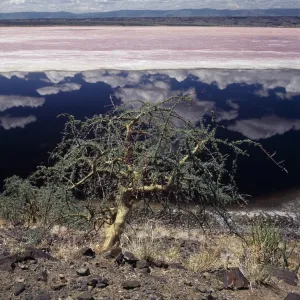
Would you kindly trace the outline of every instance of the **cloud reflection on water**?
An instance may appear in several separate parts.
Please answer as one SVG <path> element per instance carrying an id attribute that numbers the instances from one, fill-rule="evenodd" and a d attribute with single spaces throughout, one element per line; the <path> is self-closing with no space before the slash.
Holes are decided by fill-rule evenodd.
<path id="1" fill-rule="evenodd" d="M 52 86 L 48 86 L 37 89 L 38 94 L 42 96 L 48 95 L 52 95 L 57 94 L 60 92 L 68 92 L 80 90 L 81 86 L 80 84 L 72 83 L 64 83 L 64 84 Z"/>
<path id="2" fill-rule="evenodd" d="M 0 112 L 2 112 L 8 109 L 15 107 L 30 107 L 34 108 L 42 106 L 45 102 L 45 98 L 31 97 L 22 96 L 16 95 L 0 95 Z"/>
<path id="3" fill-rule="evenodd" d="M 23 128 L 27 125 L 29 124 L 37 121 L 37 119 L 36 117 L 32 115 L 25 117 L 12 117 L 8 115 L 6 116 L 1 116 L 0 119 L 0 126 L 2 126 L 5 130 L 9 130 L 15 128 Z"/>
<path id="4" fill-rule="evenodd" d="M 134 71 L 100 70 L 77 72 L 51 71 L 45 72 L 40 80 L 43 85 L 35 91 L 44 98 L 13 95 L 6 95 L 0 96 L 0 112 L 15 107 L 28 107 L 35 108 L 43 105 L 47 96 L 57 94 L 61 92 L 75 92 L 80 90 L 86 83 L 91 84 L 105 83 L 113 90 L 114 96 L 124 103 L 133 100 L 140 100 L 157 102 L 170 97 L 185 94 L 191 95 L 195 101 L 193 105 L 188 107 L 181 106 L 177 108 L 178 112 L 193 122 L 197 122 L 204 116 L 214 111 L 217 122 L 222 124 L 229 130 L 240 133 L 244 136 L 255 140 L 266 139 L 278 134 L 282 134 L 291 130 L 300 130 L 300 115 L 291 117 L 287 115 L 278 114 L 275 108 L 280 101 L 287 100 L 291 101 L 300 94 L 300 71 L 294 70 L 222 70 L 202 69 L 200 70 L 164 70 Z M 30 80 L 30 74 L 19 72 L 10 72 L 1 75 L 10 80 L 14 76 L 26 80 Z M 237 92 L 232 96 L 228 96 L 228 90 L 232 90 L 233 85 L 238 88 L 241 93 Z M 249 100 L 250 95 L 255 101 Z M 247 113 L 249 104 L 251 110 Z"/>

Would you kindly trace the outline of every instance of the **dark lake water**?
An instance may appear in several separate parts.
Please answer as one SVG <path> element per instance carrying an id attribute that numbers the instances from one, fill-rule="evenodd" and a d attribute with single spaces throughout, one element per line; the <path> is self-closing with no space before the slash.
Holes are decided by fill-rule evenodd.
<path id="1" fill-rule="evenodd" d="M 255 199 L 265 197 L 270 205 L 276 200 L 268 195 L 283 194 L 289 190 L 297 191 L 300 184 L 300 70 L 203 70 L 129 71 L 88 71 L 79 73 L 75 72 L 20 73 L 16 72 L 0 74 L 0 132 L 1 148 L 0 163 L 1 167 L 0 182 L 5 178 L 14 174 L 26 176 L 42 162 L 47 163 L 48 154 L 59 140 L 66 119 L 57 116 L 64 113 L 70 113 L 81 119 L 105 112 L 110 106 L 110 96 L 119 101 L 142 99 L 150 101 L 160 100 L 183 92 L 193 94 L 198 103 L 192 109 L 181 112 L 193 121 L 199 120 L 213 111 L 216 116 L 216 121 L 225 128 L 219 130 L 219 135 L 231 139 L 242 139 L 249 138 L 260 142 L 270 153 L 276 151 L 276 160 L 284 160 L 288 173 L 282 172 L 258 149 L 249 149 L 250 157 L 241 161 L 238 176 L 238 181 L 241 191 L 253 195 Z"/>

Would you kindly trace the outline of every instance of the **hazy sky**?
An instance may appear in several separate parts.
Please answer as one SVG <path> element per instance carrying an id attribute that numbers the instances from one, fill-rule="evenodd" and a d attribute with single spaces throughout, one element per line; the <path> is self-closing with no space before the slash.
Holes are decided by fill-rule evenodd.
<path id="1" fill-rule="evenodd" d="M 263 9 L 268 8 L 300 8 L 300 0 L 191 0 L 187 1 L 179 0 L 0 0 L 0 12 L 33 11 L 61 11 L 80 12 L 103 11 L 130 9 L 171 9 L 194 8 L 213 8 L 222 9 L 227 8 L 232 9 L 259 8 Z"/>

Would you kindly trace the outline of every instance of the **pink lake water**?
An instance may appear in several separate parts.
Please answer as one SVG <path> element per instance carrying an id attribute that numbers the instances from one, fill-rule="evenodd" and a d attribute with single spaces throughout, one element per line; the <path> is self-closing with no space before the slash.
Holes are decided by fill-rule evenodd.
<path id="1" fill-rule="evenodd" d="M 273 28 L 209 27 L 8 27 L 1 27 L 0 32 L 0 72 L 24 71 L 23 72 L 52 70 L 73 71 L 79 71 L 99 69 L 121 69 L 132 70 L 155 69 L 183 69 L 206 68 L 231 69 L 276 69 L 280 68 L 295 69 L 300 69 L 300 28 Z"/>

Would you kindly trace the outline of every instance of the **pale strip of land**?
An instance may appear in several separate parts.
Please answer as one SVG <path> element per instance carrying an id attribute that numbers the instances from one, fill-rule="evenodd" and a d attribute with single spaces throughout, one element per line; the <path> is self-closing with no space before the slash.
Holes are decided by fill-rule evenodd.
<path id="1" fill-rule="evenodd" d="M 24 72 L 54 70 L 73 71 L 81 71 L 99 69 L 143 70 L 148 69 L 184 69 L 207 68 L 230 69 L 300 69 L 300 28 L 270 28 L 190 27 L 44 27 L 22 28 L 15 27 L 7 28 L 1 27 L 0 32 L 0 72 L 20 71 Z"/>

